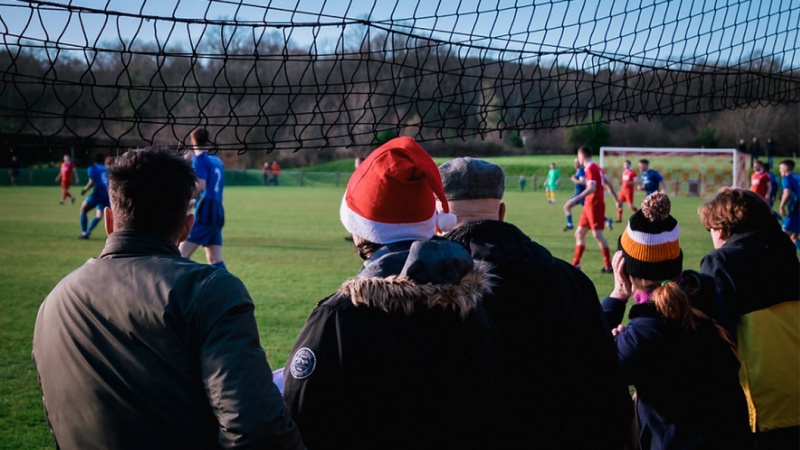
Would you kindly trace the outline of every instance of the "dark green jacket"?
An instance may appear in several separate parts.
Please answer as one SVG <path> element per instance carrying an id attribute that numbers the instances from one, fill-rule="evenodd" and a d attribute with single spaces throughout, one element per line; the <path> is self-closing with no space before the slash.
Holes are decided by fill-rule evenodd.
<path id="1" fill-rule="evenodd" d="M 113 232 L 101 254 L 64 278 L 51 292 L 40 307 L 34 332 L 33 355 L 39 374 L 46 413 L 56 441 L 62 449 L 144 449 L 303 448 L 299 433 L 287 415 L 258 337 L 251 298 L 241 281 L 227 271 L 182 258 L 176 246 L 164 238 L 130 231 Z"/>

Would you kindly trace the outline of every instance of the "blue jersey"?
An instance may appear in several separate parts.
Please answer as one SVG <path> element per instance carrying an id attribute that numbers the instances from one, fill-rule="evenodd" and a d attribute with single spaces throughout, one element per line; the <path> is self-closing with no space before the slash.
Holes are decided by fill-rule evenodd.
<path id="1" fill-rule="evenodd" d="M 584 184 L 576 184 L 574 185 L 575 189 L 575 193 L 574 195 L 576 196 L 582 193 L 585 189 L 586 188 L 585 183 L 585 172 L 583 168 L 578 168 L 575 174 L 575 178 L 584 180 Z"/>
<path id="2" fill-rule="evenodd" d="M 648 195 L 658 190 L 660 182 L 664 180 L 662 176 L 657 170 L 649 169 L 641 174 L 642 185 L 644 189 Z"/>
<path id="3" fill-rule="evenodd" d="M 108 199 L 108 179 L 107 168 L 101 164 L 95 164 L 88 168 L 88 177 L 93 181 L 93 191 L 92 196 L 99 200 Z"/>
<path id="4" fill-rule="evenodd" d="M 194 157 L 192 161 L 192 165 L 198 178 L 205 180 L 205 188 L 195 206 L 195 217 L 197 223 L 207 225 L 222 226 L 224 223 L 224 210 L 222 204 L 224 184 L 224 167 L 221 160 L 217 157 L 204 152 Z"/>
<path id="5" fill-rule="evenodd" d="M 786 204 L 787 216 L 800 216 L 800 205 L 797 204 L 800 202 L 800 176 L 796 174 L 792 173 L 782 178 L 782 186 L 784 190 L 789 188 L 790 192 L 790 196 Z"/>

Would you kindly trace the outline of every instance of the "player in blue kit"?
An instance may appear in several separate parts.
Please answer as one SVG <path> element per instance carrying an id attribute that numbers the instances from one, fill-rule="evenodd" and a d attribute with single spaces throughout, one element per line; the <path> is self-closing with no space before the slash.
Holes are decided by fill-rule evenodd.
<path id="1" fill-rule="evenodd" d="M 80 210 L 80 216 L 81 234 L 78 239 L 88 240 L 92 231 L 102 219 L 103 215 L 103 211 L 105 207 L 110 207 L 108 192 L 108 181 L 107 170 L 105 165 L 105 156 L 101 153 L 96 153 L 94 160 L 95 164 L 88 169 L 88 181 L 85 187 L 81 191 L 81 196 L 85 195 L 88 190 L 93 189 L 92 194 L 82 202 Z M 87 214 L 91 209 L 96 209 L 96 214 L 89 224 Z"/>
<path id="2" fill-rule="evenodd" d="M 181 256 L 189 258 L 199 246 L 203 246 L 209 264 L 226 269 L 222 254 L 222 228 L 224 224 L 224 209 L 222 204 L 224 183 L 224 167 L 222 161 L 216 156 L 208 154 L 210 143 L 207 130 L 203 128 L 197 128 L 190 135 L 194 155 L 192 165 L 197 176 L 197 182 L 195 196 L 199 196 L 194 208 L 195 221 L 190 234 L 185 241 L 180 244 Z"/>
<path id="3" fill-rule="evenodd" d="M 640 160 L 638 165 L 641 176 L 641 181 L 640 190 L 644 190 L 647 195 L 657 191 L 665 192 L 665 185 L 663 176 L 657 171 L 649 168 L 649 161 L 645 159 Z"/>
<path id="4" fill-rule="evenodd" d="M 779 168 L 782 179 L 782 195 L 780 205 L 780 212 L 783 219 L 782 227 L 785 233 L 787 233 L 798 248 L 800 250 L 800 239 L 797 238 L 800 233 L 800 176 L 794 173 L 795 164 L 793 160 L 788 159 L 781 162 Z"/>

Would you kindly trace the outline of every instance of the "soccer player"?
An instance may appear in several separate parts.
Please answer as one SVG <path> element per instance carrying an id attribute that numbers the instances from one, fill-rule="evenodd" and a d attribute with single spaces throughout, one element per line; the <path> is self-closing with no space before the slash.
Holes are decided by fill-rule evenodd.
<path id="1" fill-rule="evenodd" d="M 62 164 L 61 164 L 59 173 L 55 179 L 55 183 L 61 181 L 62 196 L 60 202 L 61 206 L 64 204 L 66 199 L 70 198 L 71 203 L 75 203 L 75 198 L 69 191 L 74 176 L 76 183 L 81 183 L 75 166 L 71 159 L 70 155 L 64 155 Z"/>
<path id="2" fill-rule="evenodd" d="M 602 273 L 613 273 L 609 246 L 603 232 L 606 221 L 605 213 L 604 186 L 605 175 L 600 167 L 591 159 L 592 155 L 591 147 L 584 145 L 578 149 L 578 161 L 584 168 L 586 180 L 586 188 L 578 195 L 567 201 L 565 209 L 570 208 L 580 201 L 585 200 L 584 207 L 575 233 L 576 241 L 576 246 L 572 263 L 576 267 L 580 267 L 580 262 L 586 246 L 585 236 L 590 229 L 602 252 L 603 264 Z"/>
<path id="3" fill-rule="evenodd" d="M 800 242 L 798 242 L 798 233 L 800 233 L 800 203 L 800 177 L 793 172 L 795 164 L 791 159 L 782 160 L 779 166 L 779 170 L 782 177 L 782 182 L 783 192 L 780 204 L 780 213 L 783 218 L 783 223 L 782 227 L 785 233 L 787 233 L 798 248 L 800 250 Z"/>
<path id="4" fill-rule="evenodd" d="M 622 184 L 618 200 L 617 213 L 617 222 L 621 222 L 623 210 L 622 203 L 626 203 L 634 214 L 638 210 L 634 204 L 634 191 L 637 174 L 631 167 L 631 162 L 628 160 L 624 160 L 624 169 L 622 175 Z"/>
<path id="5" fill-rule="evenodd" d="M 574 161 L 574 165 L 576 172 L 570 177 L 574 185 L 575 193 L 571 198 L 575 198 L 582 193 L 586 186 L 585 179 L 585 172 L 579 160 L 576 158 Z M 571 210 L 572 207 L 578 204 L 582 206 L 584 205 L 584 201 L 582 197 L 577 202 L 570 204 L 569 201 L 565 203 L 564 208 L 566 224 L 562 231 L 572 230 L 574 228 L 572 219 Z"/>
<path id="6" fill-rule="evenodd" d="M 560 177 L 560 171 L 556 167 L 555 163 L 551 163 L 550 168 L 547 174 L 544 184 L 546 194 L 547 202 L 551 204 L 556 203 L 555 197 L 555 193 Z"/>
<path id="7" fill-rule="evenodd" d="M 96 153 L 94 160 L 95 164 L 88 169 L 88 181 L 85 187 L 80 191 L 83 197 L 88 190 L 93 189 L 92 194 L 86 199 L 82 203 L 80 210 L 80 216 L 81 234 L 78 239 L 88 240 L 91 233 L 103 217 L 103 208 L 110 207 L 108 193 L 108 179 L 106 166 L 104 165 L 106 158 L 102 153 Z M 88 220 L 87 212 L 96 208 L 96 215 L 87 226 Z"/>
<path id="8" fill-rule="evenodd" d="M 227 270 L 222 253 L 222 228 L 224 224 L 224 209 L 222 204 L 224 183 L 224 167 L 222 162 L 217 156 L 207 154 L 210 144 L 208 133 L 205 128 L 196 128 L 190 135 L 194 156 L 192 160 L 192 164 L 197 176 L 195 196 L 201 196 L 195 204 L 195 222 L 191 232 L 185 241 L 180 244 L 180 250 L 183 257 L 189 258 L 199 246 L 203 245 L 208 263 Z"/>
<path id="9" fill-rule="evenodd" d="M 753 164 L 754 171 L 751 177 L 751 184 L 750 189 L 768 202 L 770 197 L 772 188 L 770 176 L 764 169 L 764 164 L 759 160 L 755 160 Z"/>
<path id="10" fill-rule="evenodd" d="M 640 190 L 644 190 L 647 195 L 657 191 L 665 191 L 665 185 L 663 177 L 658 171 L 649 168 L 649 162 L 646 158 L 639 161 L 638 165 L 641 175 L 641 181 Z"/>

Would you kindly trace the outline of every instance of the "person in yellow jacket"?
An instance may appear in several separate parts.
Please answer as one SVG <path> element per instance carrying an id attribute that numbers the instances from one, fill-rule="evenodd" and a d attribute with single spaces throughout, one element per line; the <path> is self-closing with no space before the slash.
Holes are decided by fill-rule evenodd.
<path id="1" fill-rule="evenodd" d="M 702 259 L 701 271 L 714 277 L 721 297 L 727 306 L 735 324 L 737 346 L 741 363 L 740 380 L 748 401 L 751 429 L 755 434 L 756 448 L 800 449 L 800 320 L 800 265 L 794 245 L 775 220 L 767 203 L 753 191 L 725 187 L 699 210 L 702 223 L 709 230 L 715 249 Z"/>

